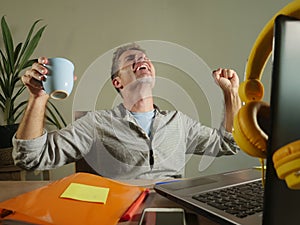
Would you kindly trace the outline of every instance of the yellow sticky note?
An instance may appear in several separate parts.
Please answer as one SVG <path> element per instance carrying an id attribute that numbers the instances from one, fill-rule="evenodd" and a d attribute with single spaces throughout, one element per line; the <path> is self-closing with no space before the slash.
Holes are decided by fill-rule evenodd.
<path id="1" fill-rule="evenodd" d="M 109 190 L 109 188 L 106 188 L 89 185 L 77 183 L 71 183 L 67 188 L 62 194 L 60 197 L 64 198 L 68 198 L 82 201 L 95 202 L 104 203 L 105 205 L 108 196 Z"/>

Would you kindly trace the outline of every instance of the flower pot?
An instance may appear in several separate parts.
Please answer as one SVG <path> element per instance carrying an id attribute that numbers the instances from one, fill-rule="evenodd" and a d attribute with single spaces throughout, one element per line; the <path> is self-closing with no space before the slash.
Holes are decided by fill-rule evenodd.
<path id="1" fill-rule="evenodd" d="M 12 147 L 8 147 L 10 148 L 0 148 L 0 168 L 3 167 L 14 165 L 14 162 L 12 156 Z"/>
<path id="2" fill-rule="evenodd" d="M 12 156 L 12 138 L 15 133 L 17 129 L 19 124 L 12 124 L 14 125 L 10 125 L 0 126 L 0 167 L 11 166 L 9 165 L 14 165 L 14 162 Z"/>
<path id="3" fill-rule="evenodd" d="M 12 147 L 12 138 L 15 133 L 16 132 L 19 125 L 20 124 L 11 124 L 13 125 L 8 125 L 0 126 L 0 148 L 5 148 Z"/>

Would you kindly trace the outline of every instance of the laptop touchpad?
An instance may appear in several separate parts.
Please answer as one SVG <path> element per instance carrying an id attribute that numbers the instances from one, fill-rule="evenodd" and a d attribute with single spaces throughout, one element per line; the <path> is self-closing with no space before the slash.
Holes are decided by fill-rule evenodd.
<path id="1" fill-rule="evenodd" d="M 177 190 L 187 188 L 192 188 L 190 187 L 205 185 L 217 182 L 218 181 L 210 178 L 200 178 L 202 179 L 197 178 L 199 179 L 189 180 L 184 180 L 176 182 L 172 182 L 168 184 L 163 184 L 164 187 L 170 190 Z"/>

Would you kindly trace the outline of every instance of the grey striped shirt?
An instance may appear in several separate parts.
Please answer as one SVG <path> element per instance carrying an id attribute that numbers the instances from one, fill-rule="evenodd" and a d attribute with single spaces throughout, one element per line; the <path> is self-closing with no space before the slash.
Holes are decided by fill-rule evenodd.
<path id="1" fill-rule="evenodd" d="M 116 179 L 153 179 L 178 176 L 184 176 L 185 163 L 190 154 L 205 154 L 215 156 L 228 155 L 235 154 L 239 150 L 233 139 L 232 134 L 225 131 L 224 126 L 219 129 L 214 129 L 203 125 L 179 111 L 161 111 L 156 107 L 154 120 L 152 124 L 150 138 L 138 124 L 132 114 L 121 104 L 110 110 L 102 110 L 90 112 L 86 115 L 61 130 L 49 132 L 45 131 L 42 136 L 32 140 L 21 140 L 14 137 L 13 142 L 14 147 L 13 152 L 13 156 L 16 164 L 21 167 L 28 169 L 37 169 L 42 170 L 55 168 L 77 160 L 83 157 L 95 171 L 104 176 Z"/>

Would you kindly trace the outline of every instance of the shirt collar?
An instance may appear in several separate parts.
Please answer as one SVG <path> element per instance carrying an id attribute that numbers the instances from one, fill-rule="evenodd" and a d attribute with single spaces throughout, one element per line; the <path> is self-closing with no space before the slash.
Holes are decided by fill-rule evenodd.
<path id="1" fill-rule="evenodd" d="M 114 112 L 115 110 L 120 117 L 126 119 L 124 120 L 132 121 L 133 119 L 133 115 L 131 114 L 129 110 L 128 110 L 124 107 L 123 103 L 121 103 L 115 107 Z M 157 105 L 154 104 L 153 106 L 155 110 L 155 117 L 157 116 L 164 115 Z"/>

